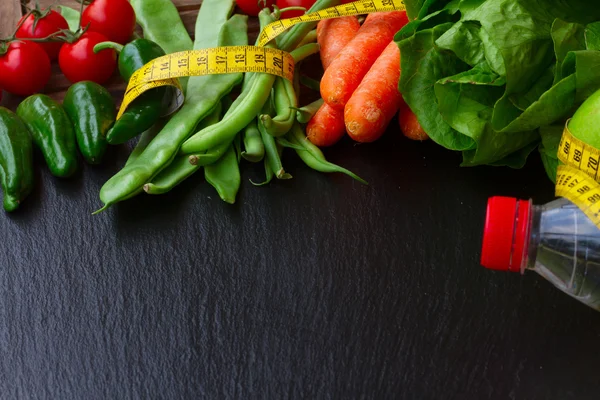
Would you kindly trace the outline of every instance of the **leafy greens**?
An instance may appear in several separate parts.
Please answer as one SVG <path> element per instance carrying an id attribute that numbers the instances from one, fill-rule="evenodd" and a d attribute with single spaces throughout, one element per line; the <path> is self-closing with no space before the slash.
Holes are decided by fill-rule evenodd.
<path id="1" fill-rule="evenodd" d="M 594 0 L 405 0 L 410 21 L 394 38 L 401 51 L 402 75 L 399 85 L 401 93 L 432 140 L 449 149 L 463 152 L 463 166 L 488 164 L 520 168 L 534 149 L 538 148 L 549 176 L 554 179 L 557 165 L 556 150 L 565 121 L 587 97 L 600 88 L 600 21 L 600 8 Z"/>

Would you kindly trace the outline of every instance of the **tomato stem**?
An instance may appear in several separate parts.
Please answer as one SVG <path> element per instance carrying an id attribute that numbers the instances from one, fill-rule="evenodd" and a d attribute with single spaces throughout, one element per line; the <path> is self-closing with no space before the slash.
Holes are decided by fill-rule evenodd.
<path id="1" fill-rule="evenodd" d="M 120 44 L 113 42 L 108 41 L 106 42 L 102 42 L 95 45 L 93 49 L 94 53 L 97 53 L 103 50 L 108 49 L 112 49 L 119 53 L 122 51 L 124 46 Z"/>

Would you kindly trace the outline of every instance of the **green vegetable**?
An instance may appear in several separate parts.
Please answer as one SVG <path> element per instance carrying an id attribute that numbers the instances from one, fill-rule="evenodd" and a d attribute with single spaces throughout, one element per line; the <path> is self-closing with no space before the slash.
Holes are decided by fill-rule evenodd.
<path id="1" fill-rule="evenodd" d="M 225 154 L 217 161 L 205 167 L 205 180 L 214 187 L 217 191 L 222 200 L 230 204 L 234 204 L 238 192 L 241 184 L 241 177 L 239 169 L 238 159 L 233 144 L 231 144 Z"/>
<path id="2" fill-rule="evenodd" d="M 285 51 L 291 51 L 297 48 L 304 39 L 312 30 L 316 28 L 318 21 L 312 21 L 295 25 L 286 32 L 279 36 L 276 40 L 278 48 Z M 340 0 L 317 0 L 307 12 L 308 13 L 316 12 L 331 7 L 336 6 L 340 4 Z"/>
<path id="3" fill-rule="evenodd" d="M 255 73 L 244 91 L 237 97 L 229 111 L 222 120 L 218 123 L 201 130 L 192 136 L 182 144 L 180 153 L 185 154 L 191 154 L 200 153 L 228 142 L 232 142 L 238 132 L 250 123 L 260 111 L 270 95 L 271 89 L 276 79 L 275 75 L 264 73 Z M 259 20 L 262 27 L 274 20 L 268 9 L 263 9 L 259 14 Z M 274 45 L 266 45 L 270 48 Z"/>
<path id="4" fill-rule="evenodd" d="M 265 150 L 265 158 L 271 170 L 278 179 L 292 179 L 292 176 L 284 170 L 281 159 L 281 152 L 274 137 L 268 133 L 261 119 L 258 119 L 257 124 Z M 269 113 L 274 108 L 273 101 L 267 101 L 263 107 L 263 113 Z"/>
<path id="5" fill-rule="evenodd" d="M 129 156 L 126 162 L 126 166 L 130 164 L 134 161 L 140 156 L 150 143 L 164 127 L 168 121 L 168 117 L 160 120 L 152 127 L 146 131 L 141 134 L 139 139 Z"/>
<path id="6" fill-rule="evenodd" d="M 143 29 L 144 37 L 154 42 L 168 54 L 184 51 L 191 50 L 194 45 L 182 21 L 178 11 L 171 0 L 129 0 L 135 12 L 137 21 Z M 223 21 L 221 14 L 215 14 L 215 19 L 214 23 L 210 23 L 205 27 L 208 32 L 215 26 Z M 188 78 L 182 78 L 181 81 L 184 90 L 187 88 Z M 229 0 L 223 0 L 222 3 L 229 3 Z M 206 7 L 203 3 L 201 8 Z"/>
<path id="7" fill-rule="evenodd" d="M 163 194 L 170 191 L 205 165 L 215 162 L 222 156 L 224 152 L 217 154 L 213 152 L 206 153 L 208 154 L 187 156 L 189 155 L 177 156 L 175 159 L 168 167 L 164 169 L 155 177 L 151 183 L 144 185 L 144 191 L 149 194 Z M 209 126 L 218 122 L 223 108 L 220 103 L 217 108 L 198 125 L 203 126 Z"/>
<path id="8" fill-rule="evenodd" d="M 242 127 L 246 127 L 260 111 L 270 95 L 271 90 L 276 79 L 275 75 L 264 73 L 255 73 L 249 80 L 248 86 L 234 102 L 232 107 L 235 111 L 227 114 L 219 123 L 200 131 L 187 140 L 180 149 L 183 154 L 190 154 L 200 152 L 232 140 Z M 317 52 L 318 44 L 307 44 L 290 52 L 296 63 Z M 259 16 L 262 26 L 266 25 L 268 21 L 272 21 L 272 15 L 262 10 Z M 289 109 L 293 122 L 293 109 Z M 290 87 L 286 94 L 292 91 L 294 87 Z"/>
<path id="9" fill-rule="evenodd" d="M 11 212 L 17 209 L 22 201 L 28 196 L 32 189 L 34 182 L 32 152 L 32 142 L 26 127 L 19 117 L 9 110 L 0 106 L 0 181 L 3 191 L 3 204 L 5 211 Z"/>
<path id="10" fill-rule="evenodd" d="M 276 114 L 273 118 L 268 114 L 262 114 L 259 117 L 267 132 L 271 135 L 277 137 L 283 136 L 288 132 L 295 121 L 296 116 L 295 111 L 298 106 L 298 99 L 292 82 L 284 78 L 278 77 L 275 82 L 273 88 L 273 95 Z"/>
<path id="11" fill-rule="evenodd" d="M 100 164 L 107 148 L 106 134 L 114 122 L 116 117 L 115 103 L 110 93 L 103 87 L 93 82 L 86 81 L 73 84 L 67 92 L 63 102 L 63 106 L 73 125 L 78 146 L 85 160 L 91 164 Z"/>
<path id="12" fill-rule="evenodd" d="M 68 178 L 75 173 L 78 167 L 75 133 L 71 122 L 63 107 L 46 95 L 38 94 L 27 98 L 17 107 L 17 115 L 23 120 L 31 135 L 34 143 L 39 147 L 52 174 L 58 177 Z"/>
<path id="13" fill-rule="evenodd" d="M 242 80 L 242 74 L 228 74 L 191 77 L 188 84 L 188 95 L 183 106 L 171 119 L 137 159 L 129 164 L 107 182 L 100 191 L 100 198 L 105 205 L 104 209 L 115 203 L 137 195 L 142 191 L 145 184 L 151 182 L 156 175 L 173 161 L 179 150 L 182 142 L 186 140 L 200 121 L 214 109 L 224 96 L 230 93 Z M 204 0 L 198 18 L 203 23 L 196 23 L 202 29 L 197 32 L 194 47 L 198 49 L 221 46 L 247 45 L 247 16 L 235 15 L 228 20 L 228 16 L 233 8 L 233 0 Z M 219 32 L 217 41 L 213 42 L 214 35 L 210 35 L 206 32 Z"/>
<path id="14" fill-rule="evenodd" d="M 323 105 L 324 101 L 321 97 L 315 101 L 311 103 L 296 110 L 296 118 L 299 123 L 305 124 L 309 122 L 317 111 Z"/>
<path id="15" fill-rule="evenodd" d="M 306 137 L 302 129 L 298 123 L 295 123 L 290 133 L 286 136 L 291 143 L 304 149 L 302 150 L 296 148 L 296 152 L 300 158 L 304 161 L 306 165 L 315 170 L 327 173 L 337 172 L 345 174 L 364 184 L 369 184 L 358 176 L 350 171 L 346 169 L 327 161 L 319 148 L 311 143 Z"/>
<path id="16" fill-rule="evenodd" d="M 463 165 L 506 165 L 517 168 L 523 166 L 528 155 L 540 142 L 542 128 L 563 123 L 582 102 L 600 87 L 600 51 L 600 26 L 592 21 L 600 20 L 600 9 L 588 0 L 563 1 L 559 0 L 433 0 L 422 1 L 407 0 L 406 4 L 410 16 L 418 15 L 419 19 L 408 24 L 394 37 L 402 52 L 402 77 L 398 86 L 407 103 L 415 113 L 421 125 L 433 140 L 446 148 L 463 152 Z M 546 161 L 554 158 L 546 139 L 539 149 Z"/>
<path id="17" fill-rule="evenodd" d="M 152 127 L 161 116 L 163 101 L 167 88 L 159 87 L 146 92 L 134 100 L 127 108 L 121 117 L 114 125 L 107 134 L 108 143 L 115 145 L 124 143 Z M 95 53 L 107 48 L 115 49 L 119 54 L 118 65 L 121 76 L 127 83 L 135 72 L 151 61 L 166 54 L 158 44 L 146 39 L 136 39 L 124 46 L 111 42 L 98 43 L 94 48 Z"/>
<path id="18" fill-rule="evenodd" d="M 251 162 L 257 162 L 261 161 L 264 157 L 265 151 L 264 144 L 262 140 L 260 132 L 257 125 L 257 121 L 255 120 L 248 124 L 243 133 L 243 141 L 245 150 L 241 154 L 243 158 Z"/>

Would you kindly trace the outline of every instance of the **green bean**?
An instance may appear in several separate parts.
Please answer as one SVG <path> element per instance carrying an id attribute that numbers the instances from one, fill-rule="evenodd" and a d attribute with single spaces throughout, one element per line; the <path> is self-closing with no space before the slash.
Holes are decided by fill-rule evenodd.
<path id="1" fill-rule="evenodd" d="M 161 119 L 152 127 L 141 134 L 139 140 L 127 159 L 125 166 L 129 165 L 133 162 L 140 156 L 150 143 L 157 135 L 167 122 L 169 118 L 164 118 L 166 119 Z"/>
<path id="2" fill-rule="evenodd" d="M 193 48 L 193 43 L 187 31 L 175 6 L 171 0 L 129 0 L 135 12 L 137 21 L 143 29 L 144 37 L 156 43 L 168 54 L 189 50 Z M 188 77 L 180 78 L 182 86 L 185 92 L 188 81 Z M 219 0 L 213 0 L 217 2 L 227 3 L 227 1 Z"/>
<path id="3" fill-rule="evenodd" d="M 324 104 L 324 100 L 320 97 L 319 99 L 311 103 L 296 110 L 296 118 L 299 123 L 305 124 L 309 122 L 320 107 Z"/>
<path id="4" fill-rule="evenodd" d="M 216 162 L 205 167 L 205 180 L 212 185 L 217 191 L 222 200 L 230 204 L 234 204 L 241 184 L 241 177 L 236 153 L 233 145 L 230 145 L 225 155 Z"/>
<path id="5" fill-rule="evenodd" d="M 273 98 L 277 115 L 273 118 L 268 114 L 262 114 L 260 118 L 267 132 L 271 135 L 277 137 L 285 135 L 291 128 L 296 118 L 295 111 L 298 106 L 298 97 L 294 87 L 294 83 L 284 78 L 278 77 L 275 82 L 273 89 L 274 94 Z M 307 57 L 319 51 L 319 44 L 313 43 L 298 48 L 292 51 L 291 54 L 297 64 Z"/>
<path id="6" fill-rule="evenodd" d="M 240 130 L 240 127 L 244 127 L 248 125 L 260 111 L 263 106 L 269 97 L 271 89 L 275 81 L 276 76 L 266 73 L 257 73 L 248 85 L 247 89 L 234 102 L 232 106 L 233 111 L 228 113 L 219 123 L 202 130 L 198 132 L 182 144 L 180 153 L 187 154 L 199 153 L 214 147 L 226 142 L 232 141 Z M 259 13 L 259 17 L 262 26 L 273 20 L 267 8 Z"/>
<path id="7" fill-rule="evenodd" d="M 111 178 L 102 188 L 100 192 L 100 198 L 105 205 L 100 211 L 104 210 L 113 204 L 139 194 L 143 189 L 143 185 L 151 181 L 159 172 L 170 164 L 177 154 L 181 145 L 189 136 L 199 121 L 209 114 L 225 95 L 229 94 L 243 79 L 243 74 L 212 75 L 190 78 L 188 85 L 188 95 L 183 107 L 177 112 L 137 159 Z M 209 47 L 247 45 L 248 41 L 247 30 L 247 17 L 237 14 L 229 19 L 223 26 L 213 24 L 213 29 L 220 31 L 218 43 Z M 212 16 L 211 20 L 220 21 L 221 19 L 214 9 L 226 9 L 219 6 L 223 0 L 203 2 L 199 16 L 207 14 Z"/>
<path id="8" fill-rule="evenodd" d="M 167 193 L 201 168 L 203 166 L 191 162 L 190 157 L 186 156 L 177 156 L 169 166 L 164 169 L 149 183 L 145 184 L 143 188 L 146 193 L 154 195 Z M 218 122 L 221 116 L 222 108 L 222 101 L 211 113 L 211 114 L 202 120 L 199 125 L 203 127 L 209 126 Z"/>
<path id="9" fill-rule="evenodd" d="M 307 44 L 316 42 L 317 40 L 317 33 L 316 29 L 314 29 L 307 33 L 306 35 L 298 45 L 297 47 L 300 47 Z"/>
<path id="10" fill-rule="evenodd" d="M 242 153 L 242 157 L 247 160 L 254 163 L 259 162 L 264 158 L 265 151 L 264 144 L 262 140 L 260 132 L 257 125 L 257 121 L 253 120 L 244 130 L 243 135 L 244 150 Z"/>
<path id="11" fill-rule="evenodd" d="M 300 77 L 300 83 L 304 86 L 315 91 L 320 91 L 320 81 L 311 78 L 304 75 L 303 75 L 301 76 Z"/>
<path id="12" fill-rule="evenodd" d="M 337 165 L 327 161 L 319 148 L 311 143 L 306 137 L 302 129 L 298 123 L 296 122 L 287 137 L 290 142 L 302 146 L 305 150 L 296 150 L 299 157 L 311 168 L 321 172 L 338 172 L 343 173 L 364 184 L 369 184 L 358 176 L 350 171 Z"/>
<path id="13" fill-rule="evenodd" d="M 286 173 L 283 167 L 281 160 L 280 155 L 275 138 L 267 132 L 261 120 L 258 120 L 258 128 L 261 135 L 262 140 L 264 144 L 266 159 L 275 175 L 279 179 L 290 179 L 293 177 L 288 173 Z M 263 110 L 268 112 L 270 107 L 265 106 Z"/>
<path id="14" fill-rule="evenodd" d="M 318 22 L 317 20 L 313 22 L 306 22 L 295 25 L 288 31 L 282 34 L 277 42 L 279 49 L 290 52 L 297 47 L 311 30 L 315 28 Z M 323 9 L 339 5 L 341 0 L 317 0 L 307 12 L 308 13 L 319 11 Z"/>
<path id="15" fill-rule="evenodd" d="M 271 169 L 269 161 L 267 157 L 265 157 L 264 160 L 264 166 L 266 178 L 264 182 L 260 183 L 256 183 L 251 180 L 249 181 L 255 186 L 264 186 L 270 183 L 272 180 L 274 176 L 273 170 Z"/>
<path id="16" fill-rule="evenodd" d="M 273 96 L 275 105 L 276 115 L 273 117 L 267 114 L 263 114 L 259 117 L 267 132 L 272 136 L 278 137 L 286 134 L 290 129 L 295 120 L 295 114 L 294 110 L 298 105 L 297 97 L 293 87 L 293 83 L 286 79 L 278 77 L 273 87 Z"/>

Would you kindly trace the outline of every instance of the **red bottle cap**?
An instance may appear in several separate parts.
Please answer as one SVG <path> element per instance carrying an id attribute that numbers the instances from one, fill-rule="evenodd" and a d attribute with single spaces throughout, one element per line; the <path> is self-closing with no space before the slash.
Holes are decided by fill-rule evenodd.
<path id="1" fill-rule="evenodd" d="M 528 246 L 531 202 L 507 197 L 491 197 L 488 202 L 481 257 L 481 264 L 488 269 L 516 272 L 520 272 L 523 261 L 526 256 Z"/>

